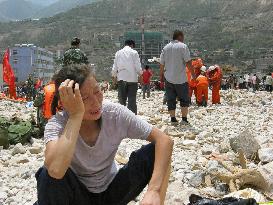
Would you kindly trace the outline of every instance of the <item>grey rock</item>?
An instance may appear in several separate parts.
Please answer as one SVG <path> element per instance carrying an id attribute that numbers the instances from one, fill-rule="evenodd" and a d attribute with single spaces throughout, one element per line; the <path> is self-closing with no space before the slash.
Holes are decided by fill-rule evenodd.
<path id="1" fill-rule="evenodd" d="M 189 184 L 194 187 L 197 188 L 195 187 L 200 187 L 204 181 L 204 179 L 205 173 L 202 171 L 197 171 L 189 180 Z"/>
<path id="2" fill-rule="evenodd" d="M 223 183 L 217 183 L 215 186 L 215 188 L 218 194 L 220 195 L 224 195 L 228 194 L 229 188 L 229 186 L 227 184 Z"/>
<path id="3" fill-rule="evenodd" d="M 249 159 L 251 159 L 257 155 L 257 153 L 260 148 L 260 146 L 252 133 L 247 129 L 244 131 L 236 137 L 230 139 L 230 145 L 232 149 L 234 152 L 238 152 L 240 149 L 244 152 L 245 156 Z"/>
<path id="4" fill-rule="evenodd" d="M 223 168 L 219 163 L 218 161 L 214 160 L 210 160 L 207 165 L 207 171 L 208 173 L 215 172 L 216 172 Z"/>
<path id="5" fill-rule="evenodd" d="M 207 168 L 206 170 L 206 174 L 212 174 L 212 175 L 216 173 L 230 174 L 230 172 L 217 161 L 215 160 L 211 160 L 209 161 L 208 162 L 206 168 Z"/>
<path id="6" fill-rule="evenodd" d="M 28 163 L 30 160 L 26 157 L 28 156 L 21 156 L 17 159 L 16 163 L 23 164 Z"/>
<path id="7" fill-rule="evenodd" d="M 267 192 L 268 193 L 272 196 L 269 197 L 273 197 L 273 162 L 271 162 L 265 165 L 260 167 L 258 170 L 261 174 L 265 180 L 266 182 L 267 183 L 265 188 L 264 188 Z"/>
<path id="8" fill-rule="evenodd" d="M 221 142 L 223 143 L 220 143 L 219 150 L 220 153 L 225 153 L 229 152 L 230 148 L 231 148 L 229 143 L 225 142 Z"/>
<path id="9" fill-rule="evenodd" d="M 30 149 L 29 147 L 29 152 L 32 154 L 37 154 L 41 153 L 43 149 L 40 147 L 31 147 Z"/>
<path id="10" fill-rule="evenodd" d="M 261 161 L 261 162 L 265 163 L 272 162 L 273 160 L 273 148 L 263 148 L 259 150 L 258 153 L 259 158 Z"/>
<path id="11" fill-rule="evenodd" d="M 208 155 L 212 154 L 212 150 L 208 148 L 203 148 L 202 151 L 202 155 Z"/>
<path id="12" fill-rule="evenodd" d="M 23 179 L 27 179 L 31 177 L 32 174 L 31 171 L 27 171 L 25 172 L 22 174 L 21 175 L 22 180 Z"/>
<path id="13" fill-rule="evenodd" d="M 191 140 L 195 140 L 196 138 L 196 134 L 192 133 L 188 133 L 185 135 L 185 139 Z"/>
<path id="14" fill-rule="evenodd" d="M 22 154 L 26 153 L 26 150 L 21 143 L 17 144 L 16 144 L 13 149 L 11 154 L 14 156 L 14 155 L 18 154 Z"/>

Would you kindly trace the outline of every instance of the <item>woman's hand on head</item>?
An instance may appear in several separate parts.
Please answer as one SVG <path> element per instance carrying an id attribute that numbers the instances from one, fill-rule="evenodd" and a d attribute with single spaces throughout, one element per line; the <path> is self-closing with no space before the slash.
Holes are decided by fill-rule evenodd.
<path id="1" fill-rule="evenodd" d="M 83 117 L 85 110 L 82 98 L 80 93 L 79 84 L 74 82 L 74 80 L 70 80 L 68 79 L 61 83 L 61 84 L 58 90 L 59 92 L 60 98 L 64 109 L 68 112 L 70 118 L 71 117 Z M 75 83 L 75 87 L 73 92 L 73 87 Z"/>

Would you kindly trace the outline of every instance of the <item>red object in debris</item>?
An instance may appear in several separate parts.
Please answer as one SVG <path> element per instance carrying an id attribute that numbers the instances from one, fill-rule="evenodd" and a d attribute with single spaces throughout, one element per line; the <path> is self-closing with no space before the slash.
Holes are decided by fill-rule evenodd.
<path id="1" fill-rule="evenodd" d="M 16 94 L 15 77 L 14 72 L 9 62 L 9 49 L 7 49 L 4 55 L 3 62 L 3 78 L 4 82 L 8 84 L 9 88 L 10 99 L 11 98 L 17 99 L 16 98 Z"/>

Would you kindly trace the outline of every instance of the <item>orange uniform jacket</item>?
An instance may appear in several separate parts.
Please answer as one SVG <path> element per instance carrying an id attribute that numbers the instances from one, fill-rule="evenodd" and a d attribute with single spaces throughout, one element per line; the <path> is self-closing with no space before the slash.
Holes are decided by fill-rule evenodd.
<path id="1" fill-rule="evenodd" d="M 44 118 L 49 119 L 52 117 L 51 106 L 55 93 L 55 85 L 56 84 L 52 83 L 44 87 L 44 94 L 45 96 L 43 110 Z"/>
<path id="2" fill-rule="evenodd" d="M 221 84 L 222 77 L 222 73 L 220 68 L 218 66 L 215 70 L 215 72 L 209 72 L 210 82 L 212 85 L 217 84 Z"/>
<path id="3" fill-rule="evenodd" d="M 191 75 L 192 75 L 190 70 L 187 66 L 186 69 L 186 70 L 188 81 L 189 87 L 193 87 L 192 88 L 196 87 L 196 81 L 192 79 Z"/>
<path id="4" fill-rule="evenodd" d="M 192 79 L 192 75 L 190 70 L 187 66 L 186 69 L 186 71 L 188 79 L 189 91 L 189 97 L 192 98 L 193 92 L 197 99 L 197 89 L 196 91 L 197 84 L 196 80 Z M 203 66 L 203 62 L 202 59 L 198 58 L 198 59 L 192 61 L 192 65 L 194 69 L 195 76 L 199 76 L 201 73 L 201 67 Z"/>
<path id="5" fill-rule="evenodd" d="M 208 79 L 207 77 L 203 75 L 199 75 L 196 80 L 197 84 L 197 103 L 201 104 L 203 100 L 204 97 L 205 99 L 206 103 L 208 100 L 208 88 L 209 84 Z"/>
<path id="6" fill-rule="evenodd" d="M 205 86 L 208 87 L 209 85 L 208 78 L 207 77 L 203 75 L 199 75 L 196 80 L 197 82 L 197 87 L 199 86 L 203 87 L 201 86 Z"/>
<path id="7" fill-rule="evenodd" d="M 198 59 L 192 61 L 192 65 L 194 69 L 195 76 L 199 76 L 201 73 L 201 67 L 203 66 L 203 62 L 202 59 L 198 58 Z M 196 87 L 196 80 L 193 80 L 191 74 L 191 72 L 188 67 L 186 67 L 186 71 L 188 79 L 189 86 L 192 87 Z"/>
<path id="8" fill-rule="evenodd" d="M 212 102 L 213 104 L 217 104 L 220 103 L 220 92 L 222 76 L 222 72 L 220 68 L 221 67 L 217 67 L 214 72 L 209 72 L 210 83 L 212 86 Z"/>

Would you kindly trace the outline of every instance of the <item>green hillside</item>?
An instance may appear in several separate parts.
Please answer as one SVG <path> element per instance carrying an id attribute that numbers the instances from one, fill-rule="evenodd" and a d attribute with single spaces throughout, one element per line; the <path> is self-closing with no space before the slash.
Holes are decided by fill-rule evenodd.
<path id="1" fill-rule="evenodd" d="M 162 32 L 165 36 L 170 37 L 174 29 L 182 29 L 185 33 L 185 40 L 190 46 L 190 48 L 194 48 L 211 52 L 221 49 L 236 49 L 236 54 L 235 58 L 219 58 L 219 63 L 223 63 L 239 65 L 241 61 L 246 61 L 251 58 L 255 57 L 255 51 L 259 48 L 273 48 L 273 5 L 271 0 L 188 0 L 105 0 L 88 5 L 75 8 L 67 12 L 48 18 L 44 18 L 37 21 L 14 22 L 8 24 L 4 23 L 0 23 L 0 50 L 17 43 L 34 43 L 43 47 L 47 47 L 53 51 L 59 49 L 67 49 L 71 38 L 78 35 L 83 41 L 82 47 L 87 53 L 91 61 L 103 69 L 111 67 L 113 55 L 118 48 L 115 44 L 119 41 L 119 37 L 126 31 L 133 31 L 140 30 L 140 18 L 144 13 L 145 19 L 145 27 L 146 31 L 156 31 Z"/>

